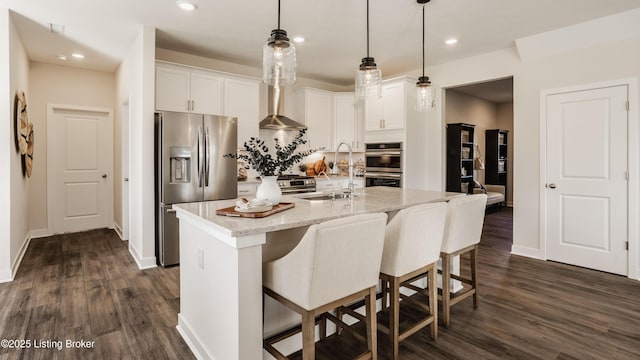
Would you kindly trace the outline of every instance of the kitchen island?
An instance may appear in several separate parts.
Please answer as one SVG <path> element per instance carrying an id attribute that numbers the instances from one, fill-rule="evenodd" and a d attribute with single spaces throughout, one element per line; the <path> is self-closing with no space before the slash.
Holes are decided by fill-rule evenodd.
<path id="1" fill-rule="evenodd" d="M 180 310 L 177 329 L 198 359 L 230 359 L 254 360 L 263 358 L 262 342 L 263 336 L 262 272 L 263 250 L 269 233 L 301 228 L 333 219 L 367 213 L 386 212 L 392 214 L 397 211 L 414 205 L 445 200 L 461 194 L 386 187 L 371 187 L 360 191 L 355 198 L 319 201 L 311 201 L 291 195 L 283 197 L 282 202 L 295 202 L 295 208 L 263 218 L 241 218 L 216 215 L 216 210 L 235 205 L 235 200 L 212 201 L 174 205 L 180 224 Z"/>

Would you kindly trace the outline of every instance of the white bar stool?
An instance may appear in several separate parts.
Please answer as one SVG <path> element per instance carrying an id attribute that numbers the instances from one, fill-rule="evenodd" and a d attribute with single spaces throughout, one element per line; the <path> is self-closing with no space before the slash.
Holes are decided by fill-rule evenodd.
<path id="1" fill-rule="evenodd" d="M 442 202 L 414 206 L 400 211 L 388 224 L 386 228 L 383 254 L 380 272 L 380 277 L 382 281 L 383 311 L 386 310 L 387 291 L 389 295 L 390 310 L 388 328 L 379 323 L 379 328 L 390 336 L 391 344 L 391 359 L 398 359 L 399 342 L 412 335 L 426 326 L 431 325 L 431 335 L 432 339 L 437 339 L 437 263 L 442 242 L 447 211 L 447 204 Z M 426 316 L 418 322 L 402 332 L 399 331 L 400 298 L 404 301 L 410 301 L 426 311 Z M 429 304 L 423 304 L 401 294 L 400 287 L 405 287 L 422 292 L 425 291 L 410 284 L 415 281 L 427 276 Z"/>
<path id="2" fill-rule="evenodd" d="M 263 265 L 263 292 L 302 315 L 303 360 L 311 360 L 315 359 L 315 328 L 316 316 L 321 315 L 335 322 L 339 320 L 326 312 L 364 297 L 366 305 L 368 350 L 359 359 L 377 359 L 376 311 L 375 307 L 376 291 L 382 253 L 387 215 L 383 213 L 348 217 L 310 226 L 300 242 L 291 252 L 284 256 Z M 273 347 L 274 343 L 294 334 L 288 331 L 284 336 L 278 335 L 264 341 L 264 349 L 279 360 L 288 358 Z M 340 321 L 340 327 L 348 327 Z"/>
<path id="3" fill-rule="evenodd" d="M 448 202 L 448 208 L 444 239 L 443 239 L 440 256 L 442 260 L 442 293 L 441 297 L 443 308 L 443 325 L 448 328 L 450 321 L 450 307 L 472 295 L 474 308 L 478 307 L 477 288 L 477 256 L 478 244 L 481 238 L 487 199 L 487 195 L 483 194 L 474 195 L 457 197 L 452 199 Z M 451 262 L 452 258 L 470 251 L 471 280 L 451 273 Z M 470 286 L 452 296 L 450 291 L 452 278 Z"/>

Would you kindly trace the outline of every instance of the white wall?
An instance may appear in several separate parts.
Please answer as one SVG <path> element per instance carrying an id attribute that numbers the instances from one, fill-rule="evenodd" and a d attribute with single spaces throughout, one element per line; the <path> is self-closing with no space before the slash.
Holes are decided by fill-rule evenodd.
<path id="1" fill-rule="evenodd" d="M 113 109 L 115 102 L 115 74 L 37 62 L 30 62 L 30 81 L 29 86 L 31 93 L 29 107 L 30 118 L 40 135 L 37 139 L 37 166 L 34 167 L 29 186 L 30 195 L 29 204 L 29 210 L 30 228 L 42 235 L 46 235 L 48 226 L 47 221 L 47 144 L 46 140 L 47 124 L 47 104 L 52 103 L 69 105 L 90 106 Z M 118 197 L 116 197 L 115 208 L 119 205 Z"/>
<path id="2" fill-rule="evenodd" d="M 116 73 L 116 85 L 117 89 L 116 104 L 116 126 L 115 143 L 121 144 L 119 131 L 122 122 L 121 105 L 130 100 L 129 106 L 130 112 L 130 137 L 135 141 L 131 141 L 130 156 L 130 200 L 129 204 L 130 218 L 129 250 L 140 268 L 156 267 L 155 251 L 154 184 L 154 128 L 155 60 L 155 29 L 143 25 L 137 38 L 131 46 L 129 52 Z M 119 156 L 115 156 L 116 168 L 120 168 L 121 161 Z"/>
<path id="3" fill-rule="evenodd" d="M 9 34 L 10 20 L 8 8 L 0 8 L 0 119 L 2 119 L 0 123 L 0 174 L 11 174 L 11 159 L 15 154 L 15 150 L 13 134 L 13 115 L 11 112 L 13 102 L 10 90 L 10 47 Z M 12 279 L 11 269 L 10 242 L 11 206 L 2 206 L 0 209 L 0 282 L 8 281 Z M 0 199 L 11 199 L 11 176 L 0 176 Z"/>
<path id="4" fill-rule="evenodd" d="M 537 257 L 540 256 L 539 199 L 543 186 L 540 181 L 540 93 L 544 90 L 619 79 L 640 77 L 640 50 L 638 33 L 636 38 L 610 42 L 585 48 L 575 49 L 539 59 L 521 61 L 515 48 L 507 49 L 464 59 L 429 68 L 427 72 L 438 87 L 445 88 L 514 76 L 514 131 L 511 140 L 514 145 L 514 166 L 513 193 L 514 215 L 514 253 Z M 591 36 L 588 32 L 583 33 L 574 31 L 574 36 Z M 437 99 L 439 109 L 442 109 L 442 96 Z M 640 99 L 636 98 L 630 101 L 637 103 Z M 439 122 L 444 125 L 441 113 Z M 608 29 L 604 28 L 600 32 L 606 33 Z M 640 22 L 640 13 L 635 20 Z M 630 219 L 637 224 L 638 219 Z M 444 165 L 441 170 L 444 175 Z"/>
<path id="5" fill-rule="evenodd" d="M 2 87 L 0 91 L 0 108 L 4 124 L 1 129 L 0 152 L 1 159 L 0 166 L 3 175 L 0 181 L 0 194 L 2 198 L 9 200 L 0 214 L 0 270 L 0 282 L 12 280 L 28 242 L 29 230 L 28 205 L 29 194 L 27 178 L 23 177 L 21 157 L 16 150 L 14 136 L 14 98 L 17 91 L 24 91 L 27 97 L 27 106 L 29 106 L 29 74 L 28 59 L 22 43 L 11 18 L 10 12 L 6 9 L 0 9 L 0 67 L 0 83 Z M 37 138 L 39 130 L 36 126 L 34 130 Z M 38 162 L 34 162 L 34 167 L 39 166 Z"/>

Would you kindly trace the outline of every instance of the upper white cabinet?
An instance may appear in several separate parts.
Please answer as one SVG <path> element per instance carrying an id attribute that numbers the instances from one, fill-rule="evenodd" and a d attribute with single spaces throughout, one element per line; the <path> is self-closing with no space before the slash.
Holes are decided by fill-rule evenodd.
<path id="1" fill-rule="evenodd" d="M 405 98 L 406 84 L 403 80 L 396 82 L 391 82 L 382 85 L 382 99 L 365 100 L 365 115 L 366 131 L 387 130 L 402 129 L 405 127 L 406 107 L 405 108 L 406 100 Z"/>
<path id="2" fill-rule="evenodd" d="M 163 64 L 157 64 L 156 69 L 156 109 L 161 110 L 183 112 L 192 112 L 218 115 L 222 114 L 222 97 L 224 78 L 207 72 Z"/>
<path id="3" fill-rule="evenodd" d="M 237 144 L 239 148 L 252 137 L 259 137 L 259 120 L 260 80 L 233 76 L 212 71 L 159 62 L 156 66 L 156 110 L 187 112 L 237 117 L 238 121 L 238 131 Z"/>
<path id="4" fill-rule="evenodd" d="M 344 140 L 349 141 L 353 151 L 364 151 L 364 127 L 363 118 L 358 108 L 354 92 L 347 93 L 334 93 L 335 109 L 335 145 Z M 346 151 L 346 148 L 341 148 L 341 151 Z"/>
<path id="5" fill-rule="evenodd" d="M 308 128 L 307 133 L 308 147 L 315 149 L 325 148 L 327 150 L 332 150 L 334 146 L 333 133 L 333 126 L 335 117 L 334 110 L 334 99 L 333 92 L 310 88 L 304 88 L 302 92 L 302 101 L 298 101 L 298 105 L 303 107 L 302 111 L 298 110 L 298 114 L 303 114 L 305 124 Z"/>
<path id="6" fill-rule="evenodd" d="M 246 79 L 234 78 L 226 78 L 224 86 L 224 115 L 238 118 L 238 145 L 239 149 L 247 141 L 252 137 L 259 137 L 259 107 L 260 85 L 259 81 Z"/>

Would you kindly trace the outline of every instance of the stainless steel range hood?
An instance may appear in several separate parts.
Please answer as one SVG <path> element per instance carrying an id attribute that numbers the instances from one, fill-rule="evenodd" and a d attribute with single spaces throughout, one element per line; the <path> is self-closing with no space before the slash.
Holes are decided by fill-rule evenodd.
<path id="1" fill-rule="evenodd" d="M 298 130 L 308 128 L 303 124 L 299 123 L 288 117 L 282 114 L 284 105 L 284 97 L 280 87 L 269 86 L 268 91 L 268 107 L 269 115 L 261 121 L 259 125 L 260 129 L 281 130 Z"/>

